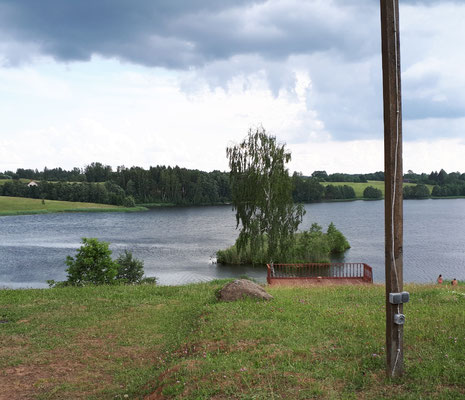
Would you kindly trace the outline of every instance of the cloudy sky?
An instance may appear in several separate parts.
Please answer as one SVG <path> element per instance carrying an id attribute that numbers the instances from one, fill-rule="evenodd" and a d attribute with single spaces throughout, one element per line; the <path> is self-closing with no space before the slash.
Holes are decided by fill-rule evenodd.
<path id="1" fill-rule="evenodd" d="M 292 151 L 291 169 L 307 174 L 322 169 L 332 172 L 370 172 L 383 169 L 382 77 L 381 66 L 379 0 L 0 0 L 0 171 L 22 168 L 82 167 L 94 161 L 116 166 L 174 165 L 205 170 L 228 170 L 225 147 L 243 139 L 249 129 L 261 125 Z M 427 172 L 444 168 L 448 171 L 465 171 L 465 23 L 465 1 L 429 0 L 400 0 L 400 11 L 404 130 L 404 171 Z"/>

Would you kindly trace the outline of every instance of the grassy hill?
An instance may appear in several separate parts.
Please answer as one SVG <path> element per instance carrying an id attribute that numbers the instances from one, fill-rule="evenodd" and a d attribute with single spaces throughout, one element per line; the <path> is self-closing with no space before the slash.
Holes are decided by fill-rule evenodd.
<path id="1" fill-rule="evenodd" d="M 0 179 L 0 185 L 2 185 L 6 183 L 6 182 L 10 182 L 13 180 L 9 179 Z M 23 183 L 27 183 L 31 182 L 31 179 L 28 179 L 22 178 L 18 180 Z"/>
<path id="2" fill-rule="evenodd" d="M 357 198 L 363 198 L 363 192 L 366 187 L 372 186 L 382 191 L 384 197 L 384 182 L 380 181 L 369 181 L 365 183 L 342 182 L 322 182 L 322 185 L 326 186 L 332 184 L 330 185 L 340 186 L 347 185 L 353 187 Z M 404 183 L 404 186 L 415 186 L 415 184 L 409 183 Z M 426 185 L 429 189 L 431 193 L 433 185 Z"/>
<path id="3" fill-rule="evenodd" d="M 465 287 L 462 282 L 454 291 L 450 286 L 408 285 L 412 300 L 405 307 L 405 377 L 393 383 L 385 374 L 385 323 L 383 286 L 290 288 L 266 288 L 275 298 L 269 302 L 243 301 L 232 303 L 218 303 L 214 293 L 226 283 L 218 282 L 175 287 L 130 286 L 68 288 L 41 290 L 0 290 L 0 387 L 5 398 L 72 399 L 141 399 L 152 393 L 152 399 L 462 399 L 465 395 Z"/>
<path id="4" fill-rule="evenodd" d="M 107 211 L 137 211 L 146 210 L 143 207 L 127 208 L 111 205 L 91 203 L 73 202 L 46 200 L 42 204 L 42 200 L 17 197 L 0 196 L 0 215 L 40 214 L 41 213 L 68 212 L 84 212 Z"/>

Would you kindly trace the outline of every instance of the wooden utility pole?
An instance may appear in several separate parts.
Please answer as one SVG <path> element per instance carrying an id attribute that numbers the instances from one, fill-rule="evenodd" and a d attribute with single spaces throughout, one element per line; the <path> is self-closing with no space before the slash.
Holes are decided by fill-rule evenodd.
<path id="1" fill-rule="evenodd" d="M 403 375 L 403 321 L 399 325 L 398 316 L 403 314 L 403 304 L 392 304 L 389 299 L 389 293 L 399 293 L 403 291 L 403 205 L 402 184 L 403 180 L 402 161 L 402 126 L 401 93 L 400 52 L 399 23 L 399 0 L 380 0 L 381 8 L 382 56 L 384 107 L 385 178 L 385 270 L 386 292 L 386 337 L 387 371 L 388 376 L 396 377 Z"/>

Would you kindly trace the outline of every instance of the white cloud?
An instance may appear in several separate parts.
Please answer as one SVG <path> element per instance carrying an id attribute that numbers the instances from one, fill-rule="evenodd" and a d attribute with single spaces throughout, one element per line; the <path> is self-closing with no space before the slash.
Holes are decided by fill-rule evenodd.
<path id="1" fill-rule="evenodd" d="M 287 142 L 302 141 L 319 135 L 323 128 L 315 113 L 307 111 L 306 92 L 310 84 L 308 74 L 301 72 L 296 74 L 296 86 L 290 91 L 283 90 L 275 97 L 268 88 L 264 74 L 256 74 L 252 79 L 234 78 L 225 89 L 217 88 L 212 91 L 205 82 L 199 82 L 198 91 L 186 93 L 178 88 L 186 73 L 161 73 L 143 68 L 135 69 L 110 61 L 96 60 L 93 70 L 89 72 L 87 64 L 77 64 L 57 71 L 46 63 L 31 73 L 36 88 L 49 87 L 55 93 L 44 93 L 39 104 L 35 101 L 15 104 L 8 116 L 5 112 L 1 129 L 3 157 L 0 161 L 0 168 L 58 166 L 69 168 L 99 161 L 115 166 L 120 164 L 145 166 L 163 164 L 210 170 L 227 168 L 225 149 L 229 143 L 242 140 L 251 126 L 262 124 L 272 133 Z M 31 79 L 15 79 L 7 96 L 0 94 L 0 101 L 6 105 L 10 98 L 21 99 L 31 86 Z M 25 71 L 16 70 L 3 72 L 4 79 L 19 76 Z M 22 114 L 30 116 L 18 123 Z"/>
<path id="2" fill-rule="evenodd" d="M 309 142 L 304 144 L 290 146 L 293 155 L 291 165 L 291 169 L 309 174 L 315 170 L 325 170 L 329 173 L 341 172 L 346 173 L 360 173 L 380 171 L 384 171 L 384 140 L 355 140 L 346 142 L 327 141 L 323 142 Z M 465 141 L 458 139 L 436 139 L 438 140 L 404 142 L 403 149 L 403 166 L 404 172 L 411 170 L 418 173 L 436 171 L 442 168 L 449 172 L 457 171 L 464 172 L 463 160 L 465 159 Z"/>
<path id="3" fill-rule="evenodd" d="M 257 74 L 252 80 L 238 77 L 230 82 L 227 88 L 211 91 L 205 82 L 200 82 L 197 91 L 187 93 L 179 89 L 179 84 L 186 76 L 182 73 L 174 74 L 142 68 L 136 69 L 110 61 L 97 60 L 91 73 L 87 64 L 77 64 L 57 71 L 46 64 L 32 73 L 32 79 L 16 80 L 8 95 L 0 98 L 4 105 L 10 96 L 21 98 L 32 82 L 40 82 L 34 87 L 41 88 L 43 83 L 57 89 L 56 93 L 42 96 L 40 108 L 35 101 L 24 104 L 17 112 L 12 108 L 13 119 L 1 125 L 0 156 L 0 170 L 22 168 L 65 167 L 81 167 L 95 160 L 114 166 L 123 164 L 127 166 L 174 165 L 205 170 L 228 169 L 224 149 L 233 142 L 240 142 L 250 127 L 261 124 L 281 141 L 286 142 L 293 154 L 291 169 L 308 174 L 319 168 L 332 172 L 370 172 L 383 169 L 383 139 L 338 141 L 331 137 L 315 111 L 308 108 L 308 96 L 312 96 L 312 83 L 308 73 L 303 70 L 295 71 L 296 82 L 292 90 L 281 90 L 277 97 L 268 88 L 265 75 Z M 447 170 L 464 170 L 460 165 L 465 157 L 465 145 L 460 140 L 435 138 L 428 141 L 404 142 L 404 167 L 420 172 L 443 168 Z M 3 71 L 1 76 L 5 78 L 21 72 L 11 70 L 9 75 Z M 19 124 L 15 123 L 22 114 L 30 116 Z M 403 129 L 413 129 L 408 123 Z M 429 120 L 423 129 L 432 124 Z"/>
<path id="4" fill-rule="evenodd" d="M 459 171 L 463 173 L 465 169 L 463 160 L 465 160 L 465 141 L 462 139 L 437 139 L 433 140 L 422 140 L 404 143 L 404 171 L 411 170 L 418 173 L 424 172 L 427 173 L 444 169 L 448 172 L 452 172 Z"/>

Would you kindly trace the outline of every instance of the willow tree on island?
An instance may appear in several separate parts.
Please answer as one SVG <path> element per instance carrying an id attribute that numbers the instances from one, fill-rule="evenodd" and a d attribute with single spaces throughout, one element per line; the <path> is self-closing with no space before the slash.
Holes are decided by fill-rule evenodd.
<path id="1" fill-rule="evenodd" d="M 305 211 L 301 204 L 295 205 L 292 198 L 292 180 L 285 165 L 291 160 L 291 153 L 285 149 L 285 145 L 277 144 L 276 137 L 267 135 L 265 128 L 261 127 L 254 130 L 250 129 L 248 135 L 241 144 L 226 148 L 227 156 L 229 160 L 232 197 L 233 206 L 236 212 L 236 227 L 242 226 L 236 243 L 239 252 L 245 251 L 248 246 L 251 252 L 264 252 L 269 262 L 282 260 L 294 240 L 294 235 L 297 230 Z"/>

